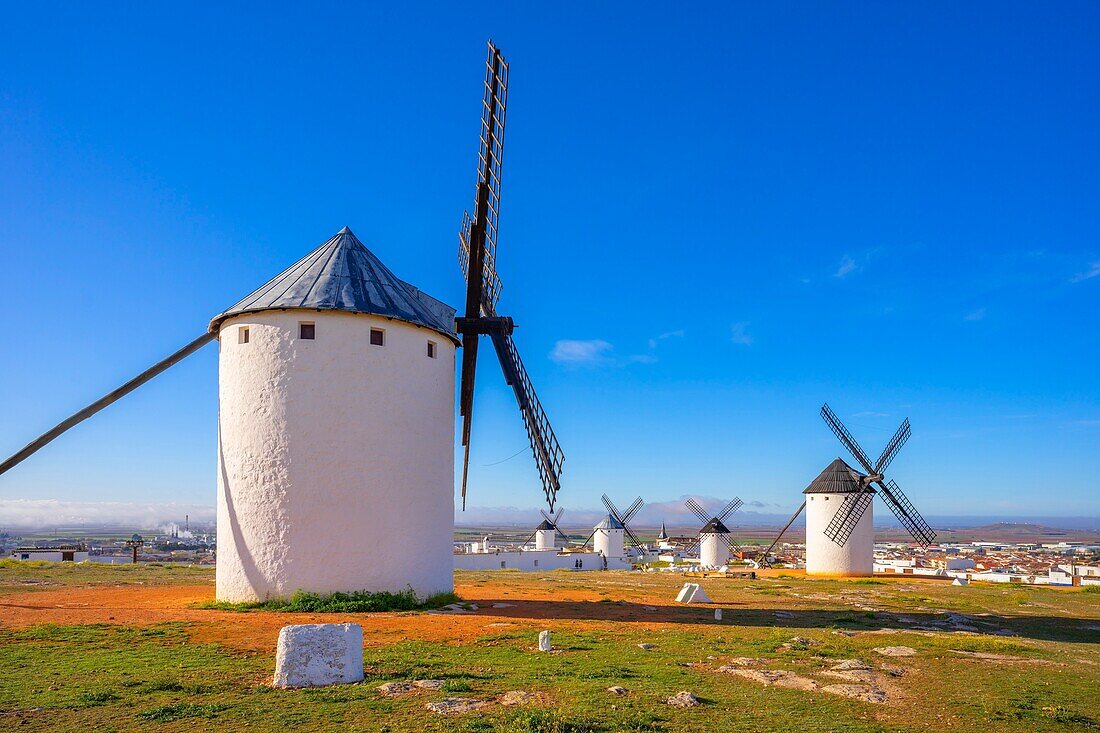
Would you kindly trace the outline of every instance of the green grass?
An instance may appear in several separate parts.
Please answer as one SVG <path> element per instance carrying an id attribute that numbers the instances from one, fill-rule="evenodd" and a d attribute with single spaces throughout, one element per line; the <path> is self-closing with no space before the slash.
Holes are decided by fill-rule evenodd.
<path id="1" fill-rule="evenodd" d="M 622 573 L 508 575 L 460 573 L 461 588 L 496 582 L 500 600 L 508 601 L 510 589 L 541 589 L 559 605 L 560 620 L 524 618 L 521 605 L 496 614 L 479 595 L 480 612 L 455 617 L 408 615 L 395 631 L 390 621 L 364 618 L 366 679 L 359 684 L 304 690 L 277 690 L 267 686 L 273 672 L 275 639 L 258 652 L 196 641 L 203 629 L 258 623 L 260 617 L 186 613 L 193 620 L 135 626 L 101 624 L 7 628 L 0 605 L 0 730 L 84 733 L 91 731 L 162 731 L 169 733 L 248 730 L 263 733 L 347 731 L 449 733 L 482 731 L 570 733 L 629 731 L 701 733 L 722 730 L 868 733 L 970 731 L 1008 733 L 1063 733 L 1098 729 L 1093 701 L 1100 684 L 1100 639 L 1086 627 L 1100 622 L 1100 605 L 1090 593 L 1068 590 L 886 581 L 875 584 L 801 578 L 703 581 L 726 610 L 723 623 L 714 623 L 710 608 L 670 607 L 682 578 Z M 888 705 L 876 706 L 827 694 L 763 686 L 713 671 L 725 661 L 739 656 L 764 658 L 770 667 L 813 677 L 841 658 L 904 668 L 903 676 L 887 680 L 901 693 Z M 517 709 L 495 705 L 477 714 L 443 718 L 425 711 L 424 704 L 451 695 L 491 701 L 511 689 L 540 692 L 546 705 Z M 945 610 L 971 614 L 994 630 L 1007 629 L 1016 635 L 914 631 L 895 619 L 904 613 L 924 621 L 941 619 Z M 384 699 L 375 688 L 385 681 L 443 679 L 444 688 Z M 678 711 L 662 701 L 681 690 L 692 690 L 705 705 Z M 917 649 L 917 656 L 887 660 L 872 649 L 899 644 Z M 556 654 L 533 652 L 538 630 L 551 628 Z M 953 654 L 953 650 L 1010 655 L 1025 661 L 998 662 Z M 639 610 L 642 594 L 663 611 L 660 622 Z M 119 585 L 97 568 L 89 568 L 89 584 Z M 589 592 L 589 602 L 567 601 L 556 589 Z M 433 624 L 440 638 L 420 639 L 414 632 L 419 624 Z M 612 696 L 605 690 L 613 684 L 629 689 L 627 696 Z M 785 648 L 796 635 L 817 642 Z M 876 607 L 867 612 L 841 597 Z M 458 624 L 467 627 L 465 641 L 458 639 Z M 387 632 L 371 631 L 371 623 L 384 624 Z M 605 595 L 628 604 L 598 602 Z M 775 609 L 786 609 L 792 617 L 775 617 Z M 636 647 L 643 642 L 657 645 L 648 652 Z M 481 629 L 501 620 L 513 625 Z M 1019 598 L 1035 605 L 1021 609 Z"/>
<path id="2" fill-rule="evenodd" d="M 289 599 L 277 599 L 255 602 L 234 603 L 214 601 L 198 604 L 198 608 L 241 612 L 264 611 L 295 613 L 343 613 L 411 611 L 439 608 L 446 605 L 459 602 L 458 596 L 453 593 L 436 594 L 421 600 L 411 588 L 401 592 L 363 592 L 320 594 L 298 591 Z"/>

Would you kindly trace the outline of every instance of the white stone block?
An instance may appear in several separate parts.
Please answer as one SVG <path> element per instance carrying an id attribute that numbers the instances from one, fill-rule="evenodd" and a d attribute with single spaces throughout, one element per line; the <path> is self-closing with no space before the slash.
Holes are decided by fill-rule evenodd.
<path id="1" fill-rule="evenodd" d="M 677 602 L 686 603 L 708 603 L 712 602 L 711 598 L 705 593 L 699 584 L 695 583 L 685 583 L 681 589 L 676 599 Z"/>
<path id="2" fill-rule="evenodd" d="M 723 617 L 723 612 L 721 608 L 719 608 L 714 610 L 714 619 L 717 621 L 721 621 Z"/>
<path id="3" fill-rule="evenodd" d="M 281 688 L 323 686 L 341 683 L 354 683 L 364 680 L 363 655 L 363 634 L 360 624 L 311 624 L 286 626 L 281 629 L 278 641 L 275 672 L 273 685 Z"/>
<path id="4" fill-rule="evenodd" d="M 546 630 L 539 633 L 538 642 L 538 648 L 540 652 L 548 652 L 552 650 L 550 639 L 550 631 Z"/>

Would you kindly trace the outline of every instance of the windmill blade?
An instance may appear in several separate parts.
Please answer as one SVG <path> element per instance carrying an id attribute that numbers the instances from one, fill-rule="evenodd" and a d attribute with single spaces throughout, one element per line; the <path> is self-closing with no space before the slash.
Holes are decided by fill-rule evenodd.
<path id="1" fill-rule="evenodd" d="M 865 513 L 872 503 L 874 494 L 860 491 L 848 494 L 831 519 L 824 532 L 833 542 L 840 546 L 844 546 Z"/>
<path id="2" fill-rule="evenodd" d="M 734 512 L 744 503 L 739 497 L 736 497 L 728 503 L 716 516 L 717 519 L 721 521 Z"/>
<path id="3" fill-rule="evenodd" d="M 711 518 L 697 501 L 692 497 L 688 497 L 684 502 L 688 509 L 698 517 L 702 522 L 707 523 Z"/>
<path id="4" fill-rule="evenodd" d="M 731 534 L 726 534 L 726 540 L 727 544 L 730 550 L 739 553 L 743 552 L 744 549 L 743 546 L 736 542 L 733 538 Z"/>
<path id="5" fill-rule="evenodd" d="M 875 475 L 882 475 L 886 468 L 892 461 L 897 454 L 910 437 L 911 430 L 908 418 L 906 418 L 885 448 L 876 463 L 874 469 Z"/>
<path id="6" fill-rule="evenodd" d="M 605 506 L 614 517 L 621 522 L 621 514 L 617 508 L 606 494 L 603 494 L 601 498 Z"/>
<path id="7" fill-rule="evenodd" d="M 560 478 L 564 461 L 564 455 L 522 362 L 511 336 L 494 330 L 491 336 L 506 381 L 513 389 L 528 435 L 537 469 L 543 484 L 545 497 L 552 512 L 560 486 Z"/>
<path id="8" fill-rule="evenodd" d="M 629 538 L 635 547 L 641 547 L 643 544 L 639 538 L 633 533 L 631 529 L 624 524 L 623 527 L 625 535 Z"/>
<path id="9" fill-rule="evenodd" d="M 531 542 L 535 537 L 537 533 L 538 530 L 536 530 L 520 545 L 522 546 L 520 547 L 525 546 Z"/>
<path id="10" fill-rule="evenodd" d="M 887 483 L 877 482 L 884 500 L 898 519 L 911 535 L 922 547 L 926 547 L 935 540 L 936 534 L 922 517 L 895 482 L 892 480 Z"/>
<path id="11" fill-rule="evenodd" d="M 70 429 L 136 389 L 198 350 L 218 336 L 208 332 L 154 365 L 103 397 L 87 406 L 47 431 L 0 464 L 0 475 L 8 471 Z"/>
<path id="12" fill-rule="evenodd" d="M 626 512 L 623 516 L 622 520 L 624 524 L 628 523 L 645 503 L 641 497 L 637 497 L 635 501 L 629 506 Z"/>
<path id="13" fill-rule="evenodd" d="M 595 528 L 592 532 L 579 547 L 582 548 L 586 547 L 593 538 L 597 530 Z"/>
<path id="14" fill-rule="evenodd" d="M 852 455 L 865 469 L 870 475 L 875 473 L 865 453 L 826 402 L 822 408 L 820 414 L 830 428 L 846 447 Z"/>
<path id="15" fill-rule="evenodd" d="M 790 527 L 805 508 L 806 506 L 806 501 L 803 501 L 802 505 L 799 507 L 766 550 L 764 552 L 761 559 L 766 563 L 767 558 L 779 542 L 784 534 Z"/>
<path id="16" fill-rule="evenodd" d="M 460 387 L 460 414 L 463 420 L 461 440 L 464 450 L 461 490 L 462 509 L 465 510 L 470 452 L 470 440 L 472 425 L 474 390 L 478 344 L 478 335 L 473 333 L 466 333 L 462 335 L 463 346 L 462 365 Z"/>
<path id="17" fill-rule="evenodd" d="M 493 315 L 500 292 L 500 282 L 495 268 L 500 200 L 500 193 L 508 88 L 508 66 L 500 52 L 490 40 L 488 46 L 481 121 L 475 213 L 473 219 L 466 215 L 460 230 L 459 263 L 468 282 L 478 281 L 482 295 L 478 306 L 484 305 L 487 315 Z M 475 317 L 468 312 L 466 317 Z"/>
<path id="18" fill-rule="evenodd" d="M 695 555 L 700 553 L 701 549 L 701 544 L 700 540 L 696 540 L 692 545 L 685 549 L 685 555 Z"/>

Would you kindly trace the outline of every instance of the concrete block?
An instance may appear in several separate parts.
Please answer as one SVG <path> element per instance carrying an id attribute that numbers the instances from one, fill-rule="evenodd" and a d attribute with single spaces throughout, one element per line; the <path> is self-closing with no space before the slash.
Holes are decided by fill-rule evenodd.
<path id="1" fill-rule="evenodd" d="M 281 629 L 277 645 L 276 666 L 273 685 L 282 688 L 323 686 L 342 683 L 354 683 L 364 680 L 363 655 L 363 634 L 360 624 L 311 624 L 286 626 Z"/>
<path id="2" fill-rule="evenodd" d="M 538 642 L 538 648 L 540 652 L 548 652 L 552 650 L 550 639 L 550 631 L 546 630 L 539 633 Z"/>

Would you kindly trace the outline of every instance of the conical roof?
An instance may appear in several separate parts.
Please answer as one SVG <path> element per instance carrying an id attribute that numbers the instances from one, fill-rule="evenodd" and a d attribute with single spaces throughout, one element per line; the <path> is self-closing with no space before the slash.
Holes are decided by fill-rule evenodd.
<path id="1" fill-rule="evenodd" d="M 717 518 L 713 518 L 700 530 L 700 534 L 729 534 L 730 530 Z"/>
<path id="2" fill-rule="evenodd" d="M 548 520 L 544 519 L 536 528 L 536 531 L 543 530 L 553 530 L 556 528 Z"/>
<path id="3" fill-rule="evenodd" d="M 851 467 L 838 457 L 823 470 L 821 474 L 810 483 L 803 493 L 846 493 L 867 492 L 874 493 L 874 489 L 864 485 L 860 480 L 866 477 Z"/>
<path id="4" fill-rule="evenodd" d="M 604 529 L 623 529 L 624 525 L 616 518 L 609 513 L 602 521 L 593 528 L 597 530 Z"/>
<path id="5" fill-rule="evenodd" d="M 659 540 L 667 540 L 668 538 L 664 522 L 662 525 L 660 533 L 656 539 Z"/>
<path id="6" fill-rule="evenodd" d="M 211 321 L 210 330 L 215 333 L 224 319 L 244 313 L 288 309 L 340 311 L 374 315 L 400 320 L 437 331 L 457 341 L 454 329 L 455 310 L 398 278 L 345 226 L 340 232 L 282 273 Z"/>

